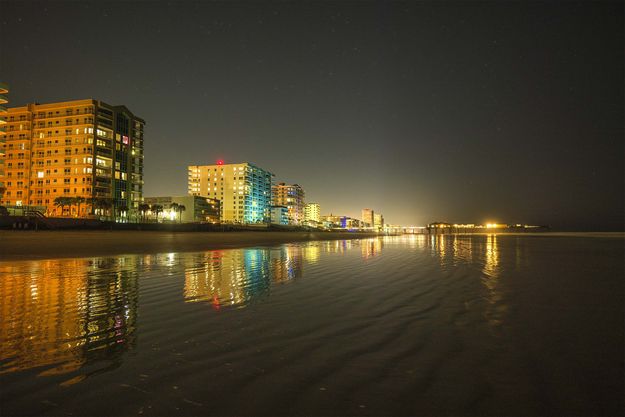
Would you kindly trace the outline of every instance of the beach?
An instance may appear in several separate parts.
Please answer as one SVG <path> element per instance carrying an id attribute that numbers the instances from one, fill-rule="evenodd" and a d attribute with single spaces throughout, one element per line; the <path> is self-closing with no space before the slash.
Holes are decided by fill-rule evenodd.
<path id="1" fill-rule="evenodd" d="M 283 243 L 319 240 L 353 239 L 377 236 L 377 233 L 355 232 L 330 232 L 316 231 L 312 232 L 276 231 L 191 232 L 144 231 L 0 231 L 0 261 L 60 258 L 71 258 L 131 254 L 141 254 L 175 252 L 187 252 L 217 249 L 227 249 L 257 246 L 269 246 Z"/>

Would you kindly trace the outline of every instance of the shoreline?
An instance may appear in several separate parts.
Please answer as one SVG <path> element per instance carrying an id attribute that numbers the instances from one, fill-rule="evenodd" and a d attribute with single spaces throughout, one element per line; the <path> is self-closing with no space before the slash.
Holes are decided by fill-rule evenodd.
<path id="1" fill-rule="evenodd" d="M 0 231 L 0 262 L 36 260 L 63 258 L 76 258 L 175 252 L 195 252 L 224 249 L 231 249 L 260 246 L 269 246 L 295 242 L 354 239 L 377 237 L 383 235 L 372 232 L 324 232 L 320 231 L 308 232 L 278 231 L 187 232 L 165 231 L 133 231 L 115 230 L 103 231 L 84 230 L 80 231 Z"/>
<path id="2" fill-rule="evenodd" d="M 76 258 L 180 252 L 198 252 L 211 250 L 232 249 L 261 246 L 271 246 L 297 242 L 359 239 L 386 236 L 375 232 L 291 231 L 229 231 L 223 232 L 207 231 L 119 230 L 34 230 L 26 231 L 0 230 L 0 262 L 38 260 L 64 258 Z M 528 233 L 504 233 L 467 233 L 424 235 L 430 237 L 473 236 L 486 236 L 491 235 L 517 237 L 571 237 L 618 238 L 625 239 L 625 232 L 550 232 Z"/>

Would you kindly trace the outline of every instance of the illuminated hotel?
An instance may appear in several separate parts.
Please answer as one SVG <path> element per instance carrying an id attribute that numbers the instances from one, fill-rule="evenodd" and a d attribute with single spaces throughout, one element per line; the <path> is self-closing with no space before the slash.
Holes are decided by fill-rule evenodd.
<path id="1" fill-rule="evenodd" d="M 270 221 L 272 182 L 273 173 L 246 162 L 234 164 L 224 164 L 222 160 L 215 165 L 193 165 L 188 167 L 188 194 L 221 200 L 221 222 L 243 224 L 266 223 Z"/>
<path id="2" fill-rule="evenodd" d="M 143 134 L 145 122 L 123 106 L 112 106 L 98 100 L 87 99 L 81 100 L 43 104 L 32 104 L 8 109 L 8 114 L 5 150 L 6 155 L 5 176 L 6 191 L 1 203 L 12 206 L 34 206 L 50 215 L 59 214 L 54 200 L 58 197 L 84 197 L 84 204 L 72 206 L 70 216 L 82 217 L 92 214 L 94 206 L 102 205 L 100 214 L 118 213 L 118 216 L 135 215 L 143 196 Z"/>
<path id="3" fill-rule="evenodd" d="M 304 190 L 297 184 L 293 184 L 291 185 L 283 183 L 279 183 L 273 187 L 273 205 L 278 206 L 285 206 L 288 210 L 287 214 L 289 223 L 295 225 L 302 224 L 304 220 Z"/>
<path id="4" fill-rule="evenodd" d="M 361 218 L 362 222 L 366 224 L 364 225 L 370 227 L 374 226 L 374 210 L 366 208 L 362 209 Z"/>
<path id="5" fill-rule="evenodd" d="M 5 190 L 4 179 L 4 160 L 5 156 L 4 151 L 4 144 L 6 132 L 4 131 L 6 130 L 7 108 L 3 105 L 9 102 L 7 96 L 9 90 L 7 85 L 0 83 L 0 205 L 3 200 L 3 195 Z"/>
<path id="6" fill-rule="evenodd" d="M 304 220 L 306 221 L 321 222 L 320 209 L 320 205 L 317 203 L 309 203 L 305 205 L 304 212 Z"/>
<path id="7" fill-rule="evenodd" d="M 384 219 L 381 213 L 375 213 L 374 216 L 374 221 L 373 226 L 379 229 L 383 228 L 384 226 Z"/>

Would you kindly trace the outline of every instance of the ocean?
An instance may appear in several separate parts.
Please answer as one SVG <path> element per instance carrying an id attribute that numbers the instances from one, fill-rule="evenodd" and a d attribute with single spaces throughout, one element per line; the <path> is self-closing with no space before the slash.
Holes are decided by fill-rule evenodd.
<path id="1" fill-rule="evenodd" d="M 0 409 L 2 415 L 142 415 L 304 415 L 311 416 L 428 415 L 624 415 L 624 239 L 622 234 L 544 234 L 530 235 L 407 235 L 355 240 L 321 241 L 262 247 L 195 252 L 0 262 Z"/>

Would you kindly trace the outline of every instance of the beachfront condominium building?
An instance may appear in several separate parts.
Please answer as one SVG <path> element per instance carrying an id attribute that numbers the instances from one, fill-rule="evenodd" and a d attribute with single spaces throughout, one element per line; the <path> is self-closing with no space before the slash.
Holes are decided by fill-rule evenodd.
<path id="1" fill-rule="evenodd" d="M 270 223 L 271 209 L 272 173 L 253 164 L 246 162 L 231 164 L 225 164 L 220 160 L 214 165 L 193 165 L 188 167 L 188 194 L 217 199 L 221 201 L 221 222 L 241 224 Z"/>
<path id="2" fill-rule="evenodd" d="M 143 196 L 143 139 L 145 122 L 124 106 L 113 106 L 94 99 L 81 100 L 43 104 L 36 103 L 8 109 L 5 151 L 5 178 L 6 190 L 2 202 L 7 205 L 18 206 L 36 206 L 50 215 L 59 214 L 55 201 L 59 197 L 84 198 L 83 204 L 72 205 L 68 215 L 83 217 L 96 212 L 121 219 L 135 216 Z"/>
<path id="3" fill-rule="evenodd" d="M 271 206 L 271 223 L 279 225 L 289 225 L 288 214 L 288 208 L 285 206 Z"/>
<path id="4" fill-rule="evenodd" d="M 370 227 L 374 226 L 374 210 L 366 208 L 362 209 L 361 218 L 362 222 L 364 223 L 366 227 Z"/>
<path id="5" fill-rule="evenodd" d="M 378 228 L 379 229 L 383 228 L 384 224 L 384 219 L 381 213 L 375 213 L 374 216 L 374 224 L 373 222 L 374 227 Z"/>
<path id="6" fill-rule="evenodd" d="M 305 205 L 304 212 L 304 217 L 305 221 L 321 222 L 320 209 L 320 205 L 317 203 L 309 203 Z"/>
<path id="7" fill-rule="evenodd" d="M 4 161 L 5 157 L 4 146 L 6 131 L 5 131 L 7 120 L 7 115 L 8 111 L 5 105 L 8 101 L 7 94 L 8 96 L 9 89 L 6 84 L 0 83 L 0 206 L 2 203 L 5 189 L 4 182 Z"/>
<path id="8" fill-rule="evenodd" d="M 273 204 L 277 206 L 286 206 L 288 209 L 288 214 L 289 224 L 298 225 L 304 223 L 304 190 L 297 184 L 291 184 L 279 183 L 273 187 Z"/>
<path id="9" fill-rule="evenodd" d="M 384 228 L 384 216 L 381 216 L 383 215 L 379 213 L 375 213 L 373 216 L 373 225 L 376 229 L 381 230 Z"/>

